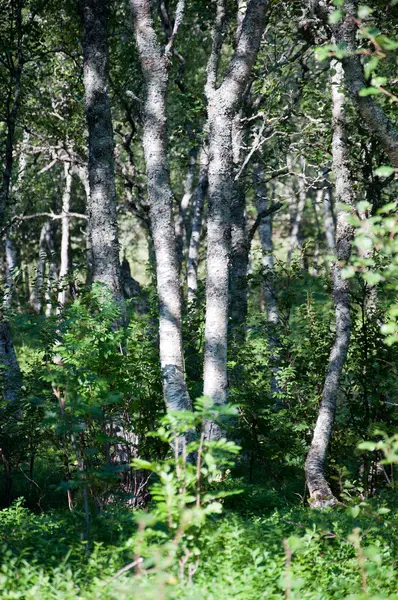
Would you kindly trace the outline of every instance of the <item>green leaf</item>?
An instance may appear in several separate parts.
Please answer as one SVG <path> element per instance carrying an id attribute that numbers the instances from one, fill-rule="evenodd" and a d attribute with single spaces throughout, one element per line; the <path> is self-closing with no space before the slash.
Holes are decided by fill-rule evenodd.
<path id="1" fill-rule="evenodd" d="M 391 509 L 390 509 L 386 507 L 382 507 L 377 510 L 378 514 L 381 515 L 387 514 L 391 512 Z"/>
<path id="2" fill-rule="evenodd" d="M 356 505 L 350 508 L 350 510 L 351 516 L 355 518 L 358 517 L 358 516 L 360 512 L 360 506 L 358 505 Z"/>
<path id="3" fill-rule="evenodd" d="M 358 444 L 358 449 L 363 450 L 370 451 L 374 451 L 376 447 L 376 443 L 375 442 L 365 441 Z"/>
<path id="4" fill-rule="evenodd" d="M 369 6 L 364 5 L 360 5 L 358 8 L 358 15 L 359 19 L 363 19 L 368 17 L 369 16 L 370 16 L 373 11 Z"/>
<path id="5" fill-rule="evenodd" d="M 372 86 L 367 88 L 362 88 L 359 92 L 359 96 L 364 97 L 371 95 L 375 95 L 383 93 L 377 88 Z"/>
<path id="6" fill-rule="evenodd" d="M 373 78 L 372 79 L 371 84 L 375 86 L 384 85 L 387 83 L 388 79 L 385 77 L 378 76 Z"/>
<path id="7" fill-rule="evenodd" d="M 369 271 L 369 272 L 364 273 L 363 278 L 371 285 L 377 285 L 381 280 L 382 282 L 383 278 L 379 273 Z"/>
<path id="8" fill-rule="evenodd" d="M 395 169 L 391 166 L 384 165 L 379 167 L 375 170 L 374 174 L 379 177 L 388 177 L 392 175 L 395 171 Z"/>
<path id="9" fill-rule="evenodd" d="M 394 40 L 391 39 L 384 35 L 378 35 L 375 39 L 378 44 L 383 48 L 390 51 L 398 48 L 398 41 Z"/>
<path id="10" fill-rule="evenodd" d="M 364 66 L 365 76 L 367 80 L 374 71 L 375 71 L 378 66 L 379 62 L 379 58 L 377 56 L 373 56 Z"/>
<path id="11" fill-rule="evenodd" d="M 342 269 L 341 274 L 343 279 L 348 279 L 354 277 L 355 273 L 355 269 L 351 266 L 349 266 Z"/>
<path id="12" fill-rule="evenodd" d="M 293 552 L 294 552 L 303 548 L 304 544 L 303 540 L 299 537 L 295 535 L 293 535 L 289 537 L 287 541 L 289 546 Z"/>
<path id="13" fill-rule="evenodd" d="M 329 23 L 334 25 L 339 23 L 343 17 L 344 15 L 343 11 L 339 10 L 335 10 L 334 12 L 330 14 L 328 19 Z"/>
<path id="14" fill-rule="evenodd" d="M 358 248 L 363 251 L 367 251 L 371 249 L 373 245 L 373 242 L 371 238 L 367 236 L 359 236 L 355 238 L 355 243 Z"/>

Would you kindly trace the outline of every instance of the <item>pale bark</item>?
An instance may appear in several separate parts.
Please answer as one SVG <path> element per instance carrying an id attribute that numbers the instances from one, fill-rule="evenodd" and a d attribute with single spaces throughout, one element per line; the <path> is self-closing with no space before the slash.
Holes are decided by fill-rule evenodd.
<path id="1" fill-rule="evenodd" d="M 69 231 L 69 219 L 68 215 L 70 211 L 71 192 L 72 184 L 72 175 L 70 167 L 66 162 L 64 166 L 65 184 L 62 200 L 62 225 L 61 244 L 60 261 L 59 278 L 61 288 L 58 295 L 58 301 L 60 308 L 65 305 L 67 297 L 67 278 L 69 271 L 69 256 L 70 252 Z"/>
<path id="2" fill-rule="evenodd" d="M 204 205 L 208 187 L 208 148 L 205 143 L 201 149 L 200 158 L 200 165 L 199 180 L 195 194 L 195 200 L 193 210 L 191 233 L 188 253 L 187 276 L 188 298 L 188 303 L 192 304 L 196 299 L 198 284 L 198 273 L 199 259 L 200 241 L 202 230 L 202 226 Z"/>
<path id="3" fill-rule="evenodd" d="M 11 310 L 15 287 L 14 283 L 16 271 L 19 266 L 18 253 L 17 249 L 15 245 L 14 236 L 12 232 L 10 232 L 5 241 L 6 270 L 4 297 L 4 301 L 3 303 L 5 311 L 8 312 Z"/>
<path id="4" fill-rule="evenodd" d="M 331 437 L 334 423 L 340 382 L 349 346 L 351 329 L 349 281 L 342 278 L 342 265 L 350 258 L 354 229 L 347 221 L 347 212 L 337 204 L 336 258 L 332 268 L 332 280 L 336 319 L 336 333 L 329 360 L 319 412 L 310 449 L 306 461 L 306 477 L 312 507 L 321 508 L 334 505 L 336 501 L 325 477 L 325 468 L 327 452 Z M 337 202 L 355 207 L 355 195 L 349 167 L 349 152 L 347 140 L 345 110 L 345 97 L 341 90 L 343 83 L 343 70 L 341 64 L 335 62 L 331 64 L 335 72 L 331 79 L 332 95 L 332 123 L 333 139 L 332 143 L 333 165 Z"/>
<path id="5" fill-rule="evenodd" d="M 168 85 L 168 60 L 158 41 L 152 18 L 150 0 L 130 0 L 136 42 L 146 86 L 146 95 L 144 103 L 144 119 L 143 144 L 146 167 L 150 225 L 156 260 L 156 273 L 159 308 L 159 336 L 161 368 L 165 401 L 169 410 L 187 410 L 191 405 L 186 383 L 182 339 L 181 297 L 175 231 L 172 208 L 173 196 L 170 183 L 166 144 L 166 100 Z"/>
<path id="6" fill-rule="evenodd" d="M 197 147 L 190 151 L 187 173 L 184 183 L 184 192 L 180 204 L 178 217 L 175 225 L 177 249 L 177 257 L 180 270 L 181 271 L 188 252 L 188 247 L 187 214 L 193 193 L 194 187 Z"/>
<path id="7" fill-rule="evenodd" d="M 257 55 L 265 25 L 267 0 L 249 0 L 233 58 L 221 84 L 217 87 L 217 72 L 222 39 L 221 35 L 224 16 L 224 5 L 222 0 L 218 0 L 216 22 L 214 30 L 212 51 L 209 59 L 206 92 L 208 108 L 209 154 L 209 198 L 206 294 L 205 350 L 204 363 L 204 394 L 210 397 L 217 405 L 226 403 L 227 380 L 228 285 L 229 279 L 231 201 L 234 171 L 232 137 L 232 124 L 239 110 L 241 99 L 249 80 L 250 73 Z M 221 435 L 220 429 L 213 423 L 207 423 L 206 436 L 216 438 Z"/>
<path id="8" fill-rule="evenodd" d="M 43 303 L 43 298 L 45 294 L 44 288 L 46 271 L 46 263 L 50 266 L 53 262 L 52 254 L 54 253 L 53 230 L 53 225 L 51 221 L 45 221 L 41 229 L 39 244 L 39 255 L 36 267 L 36 276 L 30 298 L 30 304 L 38 314 L 42 311 Z M 49 277 L 52 269 L 49 267 Z"/>
<path id="9" fill-rule="evenodd" d="M 290 238 L 290 242 L 287 259 L 289 264 L 290 263 L 293 252 L 296 248 L 301 249 L 302 247 L 302 240 L 301 229 L 307 197 L 307 194 L 305 185 L 305 181 L 303 177 L 298 177 L 298 192 L 295 193 L 293 200 L 295 204 L 292 208 L 292 222 Z M 301 156 L 300 160 L 301 174 L 305 175 L 305 161 Z"/>
<path id="10" fill-rule="evenodd" d="M 231 202 L 231 244 L 229 290 L 229 335 L 231 343 L 243 343 L 246 337 L 246 325 L 248 309 L 247 282 L 249 255 L 249 246 L 246 213 L 246 196 L 243 181 L 235 177 Z M 232 129 L 232 141 L 234 168 L 234 172 L 237 173 L 242 163 L 243 130 L 241 121 L 243 112 L 239 110 L 234 119 Z M 238 31 L 242 24 L 238 18 Z"/>
<path id="11" fill-rule="evenodd" d="M 316 278 L 319 274 L 321 249 L 322 247 L 324 263 L 326 263 L 326 258 L 324 250 L 323 237 L 323 231 L 321 225 L 321 212 L 322 208 L 321 205 L 322 203 L 324 190 L 318 189 L 315 194 L 311 194 L 313 201 L 314 214 L 317 233 L 314 242 L 314 250 L 312 271 L 312 275 Z"/>
<path id="12" fill-rule="evenodd" d="M 108 0 L 80 0 L 83 29 L 83 57 L 85 100 L 85 107 L 88 131 L 88 145 L 89 153 L 88 170 L 90 193 L 88 200 L 87 212 L 89 220 L 89 236 L 91 245 L 92 269 L 92 281 L 105 284 L 112 293 L 113 297 L 120 305 L 124 313 L 124 305 L 121 282 L 116 207 L 116 198 L 114 176 L 114 146 L 109 91 L 107 34 Z"/>
<path id="13" fill-rule="evenodd" d="M 323 213 L 326 239 L 328 250 L 330 254 L 335 254 L 335 225 L 333 217 L 332 192 L 330 185 L 323 190 Z"/>

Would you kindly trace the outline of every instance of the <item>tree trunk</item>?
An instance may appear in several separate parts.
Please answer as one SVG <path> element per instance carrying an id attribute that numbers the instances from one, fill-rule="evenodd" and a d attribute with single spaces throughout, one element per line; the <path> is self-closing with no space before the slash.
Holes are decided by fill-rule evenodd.
<path id="1" fill-rule="evenodd" d="M 325 469 L 326 457 L 334 423 L 340 382 L 348 350 L 351 330 L 349 281 L 342 279 L 342 266 L 350 257 L 354 229 L 347 221 L 347 212 L 338 207 L 337 218 L 336 245 L 336 258 L 332 268 L 332 280 L 336 319 L 336 330 L 334 343 L 331 352 L 323 390 L 322 398 L 310 450 L 307 456 L 305 470 L 312 508 L 321 508 L 334 505 L 336 501 L 325 477 Z M 335 72 L 331 79 L 332 95 L 332 129 L 333 133 L 332 150 L 337 202 L 355 207 L 355 199 L 349 166 L 349 154 L 346 130 L 345 107 L 345 97 L 341 90 L 343 83 L 343 70 L 340 63 L 333 61 L 332 67 Z"/>
<path id="2" fill-rule="evenodd" d="M 277 324 L 279 320 L 279 313 L 277 296 L 277 292 L 275 286 L 275 276 L 272 231 L 273 231 L 273 212 L 261 219 L 259 226 L 259 235 L 262 251 L 262 265 L 264 273 L 264 280 L 263 291 L 268 324 Z M 266 185 L 264 181 L 264 169 L 258 162 L 253 168 L 256 205 L 258 215 L 263 214 L 269 207 Z"/>
<path id="3" fill-rule="evenodd" d="M 193 148 L 189 153 L 189 161 L 187 173 L 184 185 L 184 192 L 180 203 L 179 212 L 175 228 L 176 232 L 177 254 L 177 258 L 180 270 L 182 270 L 184 262 L 184 258 L 186 258 L 188 250 L 187 246 L 189 237 L 187 229 L 187 213 L 191 199 L 193 194 L 193 190 L 195 175 L 197 148 Z"/>
<path id="4" fill-rule="evenodd" d="M 53 231 L 54 224 L 50 221 L 46 221 L 41 228 L 39 244 L 39 256 L 36 268 L 36 276 L 30 299 L 30 303 L 36 313 L 41 313 L 43 305 L 43 298 L 45 294 L 44 286 L 46 270 L 46 265 L 48 262 L 49 268 L 48 275 L 49 279 L 51 276 L 53 261 L 54 248 Z"/>
<path id="5" fill-rule="evenodd" d="M 15 29 L 13 29 L 17 38 L 17 60 L 15 66 L 11 61 L 10 70 L 9 93 L 7 97 L 5 114 L 7 114 L 6 127 L 6 143 L 3 175 L 0 190 L 0 236 L 2 233 L 6 210 L 9 198 L 13 165 L 13 158 L 15 131 L 21 100 L 21 80 L 23 65 L 22 38 L 22 8 L 23 4 L 22 0 L 15 0 Z M 13 40 L 9 42 L 11 46 Z"/>
<path id="6" fill-rule="evenodd" d="M 18 407 L 22 382 L 20 369 L 13 344 L 11 331 L 6 312 L 0 311 L 0 393 L 3 405 L 0 411 L 1 441 L 0 454 L 4 465 L 5 485 L 5 495 L 7 504 L 11 503 L 11 494 L 12 480 L 7 438 L 14 420 L 19 418 L 20 412 Z M 9 92 L 6 103 L 7 120 L 6 125 L 6 144 L 4 160 L 4 166 L 0 191 L 0 237 L 1 239 L 4 227 L 6 209 L 9 201 L 13 164 L 14 143 L 16 123 L 21 99 L 21 78 L 23 65 L 22 44 L 22 0 L 15 0 L 16 14 L 15 30 L 17 37 L 17 60 L 15 66 L 11 63 Z M 7 249 L 8 267 L 11 267 L 15 259 L 15 254 L 12 245 L 12 238 L 10 234 Z M 9 279 L 9 293 L 12 294 L 12 283 Z"/>
<path id="7" fill-rule="evenodd" d="M 150 0 L 130 0 L 135 36 L 146 86 L 146 96 L 144 104 L 144 120 L 143 145 L 146 166 L 150 224 L 156 259 L 156 272 L 159 307 L 159 337 L 161 368 L 165 401 L 169 410 L 185 410 L 190 408 L 191 404 L 185 380 L 185 370 L 182 341 L 182 329 L 181 296 L 175 230 L 172 208 L 173 196 L 170 184 L 166 145 L 166 100 L 168 85 L 168 65 L 167 58 L 158 41 L 152 18 Z"/>
<path id="8" fill-rule="evenodd" d="M 207 144 L 204 144 L 201 151 L 200 158 L 200 165 L 199 180 L 195 195 L 195 201 L 193 211 L 191 233 L 189 245 L 187 271 L 188 303 L 192 304 L 196 299 L 198 284 L 198 275 L 199 257 L 200 241 L 202 230 L 202 225 L 204 205 L 208 187 L 208 149 Z"/>
<path id="9" fill-rule="evenodd" d="M 67 279 L 69 271 L 69 257 L 70 253 L 69 230 L 69 219 L 68 215 L 70 211 L 70 206 L 72 182 L 72 175 L 70 167 L 66 162 L 64 166 L 65 180 L 65 185 L 62 200 L 62 229 L 61 242 L 60 263 L 59 278 L 61 288 L 58 295 L 59 308 L 65 305 L 67 297 Z"/>
<path id="10" fill-rule="evenodd" d="M 108 0 L 80 0 L 83 29 L 83 52 L 85 107 L 88 131 L 88 147 L 89 151 L 88 172 L 90 191 L 87 208 L 92 261 L 92 281 L 105 284 L 112 293 L 113 298 L 119 303 L 124 315 L 124 303 L 122 291 L 116 208 L 116 198 L 114 176 L 114 148 L 112 122 L 109 95 L 107 32 Z"/>
<path id="11" fill-rule="evenodd" d="M 289 264 L 294 250 L 297 248 L 302 249 L 302 234 L 301 229 L 307 197 L 304 178 L 299 176 L 298 181 L 298 192 L 295 193 L 295 200 L 296 204 L 295 209 L 292 215 L 292 225 L 290 239 L 290 243 L 287 260 Z M 301 156 L 300 160 L 301 172 L 300 174 L 304 176 L 305 172 L 305 161 Z"/>
<path id="12" fill-rule="evenodd" d="M 246 338 L 246 325 L 248 309 L 247 280 L 249 257 L 249 250 L 246 214 L 246 196 L 243 182 L 239 179 L 234 181 L 231 203 L 231 250 L 229 292 L 230 299 L 229 304 L 229 336 L 232 343 L 242 344 Z M 241 123 L 242 110 L 234 118 L 232 137 L 233 149 L 234 173 L 238 172 L 242 160 L 243 130 Z M 238 27 L 242 25 L 238 22 Z"/>
<path id="13" fill-rule="evenodd" d="M 391 160 L 393 167 L 398 168 L 398 131 L 393 125 L 382 109 L 375 101 L 372 96 L 359 96 L 360 89 L 368 87 L 365 79 L 363 67 L 361 61 L 361 55 L 357 54 L 357 42 L 356 44 L 358 0 L 346 0 L 344 5 L 345 17 L 338 25 L 333 28 L 337 43 L 344 43 L 348 51 L 347 55 L 342 59 L 345 77 L 345 82 L 352 99 L 356 105 L 367 129 L 378 141 Z"/>
<path id="14" fill-rule="evenodd" d="M 332 190 L 331 186 L 329 184 L 323 191 L 323 213 L 325 229 L 326 240 L 329 253 L 334 254 L 336 249 L 335 240 L 335 225 L 333 215 Z"/>
<path id="15" fill-rule="evenodd" d="M 272 232 L 273 230 L 273 212 L 261 219 L 259 226 L 259 234 L 262 251 L 263 283 L 263 291 L 268 327 L 269 327 L 268 340 L 270 351 L 270 359 L 272 371 L 271 380 L 271 390 L 276 400 L 276 407 L 280 409 L 278 397 L 280 390 L 278 383 L 278 372 L 280 367 L 278 347 L 277 326 L 279 322 L 279 312 L 277 290 L 275 284 L 275 275 Z M 253 166 L 255 200 L 258 215 L 265 213 L 269 207 L 266 185 L 264 179 L 264 168 L 258 163 Z"/>
<path id="16" fill-rule="evenodd" d="M 218 0 L 216 22 L 213 35 L 212 51 L 208 62 L 206 92 L 208 108 L 209 154 L 209 196 L 206 297 L 205 349 L 204 364 L 204 394 L 210 397 L 217 405 L 226 403 L 227 383 L 227 357 L 229 262 L 230 255 L 231 199 L 233 191 L 234 164 L 233 157 L 232 124 L 238 113 L 243 93 L 247 86 L 252 67 L 256 58 L 265 24 L 267 4 L 266 0 L 249 0 L 233 58 L 221 84 L 217 86 L 218 65 L 222 43 L 222 28 L 224 17 L 224 6 L 222 0 Z M 219 437 L 222 433 L 216 423 L 210 422 L 206 425 L 206 436 L 210 439 Z"/>
<path id="17" fill-rule="evenodd" d="M 12 230 L 6 238 L 5 243 L 6 267 L 6 278 L 4 294 L 4 303 L 3 303 L 6 313 L 12 309 L 12 303 L 15 292 L 15 279 L 16 271 L 19 266 L 19 258 L 17 249 L 15 243 Z"/>
<path id="18" fill-rule="evenodd" d="M 9 405 L 15 405 L 19 398 L 21 382 L 21 375 L 17 359 L 12 340 L 10 328 L 8 322 L 0 322 L 0 377 L 2 381 L 2 385 L 0 387 L 3 391 L 3 399 L 7 407 Z"/>

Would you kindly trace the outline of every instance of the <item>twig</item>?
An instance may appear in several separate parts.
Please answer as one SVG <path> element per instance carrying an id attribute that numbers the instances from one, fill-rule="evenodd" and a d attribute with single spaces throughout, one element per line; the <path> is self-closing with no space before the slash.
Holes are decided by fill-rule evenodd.
<path id="1" fill-rule="evenodd" d="M 174 24 L 172 32 L 168 42 L 165 49 L 165 54 L 166 58 L 168 58 L 173 49 L 174 42 L 180 25 L 183 19 L 185 7 L 185 0 L 178 0 L 175 16 Z"/>
<path id="2" fill-rule="evenodd" d="M 107 581 L 103 583 L 101 587 L 105 587 L 111 583 L 113 581 L 120 576 L 143 562 L 143 558 L 139 556 L 139 558 L 122 568 L 113 576 Z"/>
<path id="3" fill-rule="evenodd" d="M 268 209 L 259 212 L 254 223 L 250 229 L 248 235 L 248 245 L 250 245 L 258 228 L 260 224 L 262 219 L 267 217 L 274 213 L 282 208 L 283 204 L 279 202 L 272 204 Z"/>

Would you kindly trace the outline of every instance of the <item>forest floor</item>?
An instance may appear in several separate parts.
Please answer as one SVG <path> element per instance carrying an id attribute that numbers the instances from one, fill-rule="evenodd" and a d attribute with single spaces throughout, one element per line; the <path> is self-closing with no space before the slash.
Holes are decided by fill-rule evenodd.
<path id="1" fill-rule="evenodd" d="M 1 564 L 0 569 L 0 600 L 22 599 L 49 600 L 114 600 L 153 599 L 226 600 L 231 598 L 243 600 L 273 599 L 302 600 L 361 599 L 375 600 L 398 599 L 397 561 L 398 557 L 398 507 L 389 493 L 363 507 L 342 507 L 333 511 L 320 513 L 303 506 L 286 504 L 265 488 L 246 486 L 241 495 L 229 499 L 221 516 L 213 519 L 201 532 L 199 565 L 191 581 L 181 581 L 181 564 L 159 576 L 136 577 L 133 570 L 111 580 L 121 567 L 134 560 L 135 515 L 131 510 L 112 507 L 92 519 L 91 528 L 92 545 L 90 554 L 86 556 L 79 532 L 82 528 L 82 515 L 64 510 L 54 510 L 41 513 L 31 511 L 18 499 L 10 508 L 0 511 Z"/>

